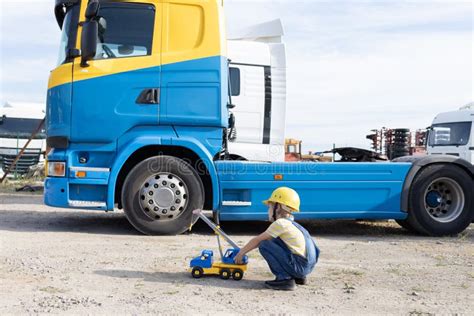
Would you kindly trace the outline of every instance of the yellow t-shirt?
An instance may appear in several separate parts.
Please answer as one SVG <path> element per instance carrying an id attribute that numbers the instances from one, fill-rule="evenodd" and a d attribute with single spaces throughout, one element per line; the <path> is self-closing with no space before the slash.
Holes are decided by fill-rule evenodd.
<path id="1" fill-rule="evenodd" d="M 287 246 L 292 253 L 305 257 L 306 255 L 306 251 L 305 247 L 306 245 L 304 236 L 302 232 L 297 228 L 293 224 L 290 220 L 284 219 L 281 218 L 272 223 L 266 231 L 269 234 L 274 238 L 280 237 Z"/>

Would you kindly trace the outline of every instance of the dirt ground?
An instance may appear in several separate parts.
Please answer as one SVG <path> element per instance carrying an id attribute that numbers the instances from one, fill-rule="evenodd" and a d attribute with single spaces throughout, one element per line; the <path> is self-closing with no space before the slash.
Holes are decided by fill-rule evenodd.
<path id="1" fill-rule="evenodd" d="M 428 238 L 411 235 L 392 222 L 323 221 L 305 224 L 321 247 L 320 261 L 310 279 L 309 285 L 300 287 L 294 292 L 276 292 L 264 288 L 263 281 L 273 278 L 257 250 L 250 255 L 249 270 L 242 281 L 224 280 L 214 277 L 193 280 L 187 270 L 188 261 L 206 248 L 217 250 L 216 239 L 203 224 L 196 225 L 190 234 L 173 237 L 151 237 L 140 235 L 130 226 L 122 213 L 108 213 L 49 208 L 43 205 L 41 195 L 0 193 L 0 314 L 35 314 L 39 313 L 74 314 L 246 314 L 406 314 L 414 315 L 435 314 L 472 314 L 474 310 L 474 226 L 456 238 Z M 240 243 L 244 243 L 252 236 L 264 230 L 268 224 L 256 222 L 223 223 L 222 227 Z"/>

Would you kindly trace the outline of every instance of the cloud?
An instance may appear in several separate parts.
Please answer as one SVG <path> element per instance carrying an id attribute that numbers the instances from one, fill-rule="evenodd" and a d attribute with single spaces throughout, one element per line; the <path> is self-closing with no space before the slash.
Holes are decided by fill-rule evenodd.
<path id="1" fill-rule="evenodd" d="M 473 99 L 473 53 L 472 26 L 473 4 L 469 1 L 345 1 L 341 2 L 319 1 L 274 1 L 272 6 L 267 2 L 231 1 L 232 6 L 228 8 L 230 25 L 240 21 L 251 24 L 264 19 L 282 18 L 286 35 L 284 39 L 287 45 L 288 75 L 287 136 L 301 138 L 305 149 L 320 150 L 330 148 L 334 142 L 342 146 L 358 146 L 367 148 L 369 144 L 365 137 L 371 130 L 382 126 L 420 128 L 427 127 L 438 112 L 455 109 Z"/>
<path id="2" fill-rule="evenodd" d="M 9 49 L 15 45 L 19 45 L 24 46 L 29 45 L 30 49 L 35 49 L 34 45 L 47 46 L 57 46 L 59 39 L 60 33 L 54 17 L 54 2 L 46 0 L 2 0 L 0 5 L 1 25 L 0 33 L 2 38 L 2 46 L 7 44 Z"/>
<path id="3" fill-rule="evenodd" d="M 448 46 L 441 51 L 437 41 L 425 41 L 421 47 L 413 46 L 412 40 L 399 41 L 398 49 L 387 47 L 384 54 L 366 57 L 331 55 L 322 57 L 320 62 L 308 63 L 293 61 L 288 72 L 287 136 L 298 135 L 307 142 L 319 143 L 326 148 L 329 143 L 346 141 L 347 137 L 359 145 L 367 132 L 371 129 L 384 126 L 418 128 L 427 127 L 437 113 L 457 108 L 472 99 L 472 65 L 464 61 L 469 59 L 470 50 L 466 49 L 460 54 L 445 52 L 451 48 L 456 53 L 456 44 L 466 43 L 462 38 L 458 41 L 451 39 L 444 41 Z M 405 53 L 403 49 L 405 45 L 425 57 L 424 59 Z M 332 131 L 343 130 L 342 137 L 333 136 Z M 299 125 L 308 127 L 300 132 Z"/>
<path id="4" fill-rule="evenodd" d="M 21 101 L 44 102 L 46 94 L 47 82 L 50 70 L 55 67 L 59 44 L 60 32 L 54 17 L 54 2 L 49 0 L 1 0 L 0 7 L 0 60 L 1 64 L 0 71 L 0 101 Z"/>

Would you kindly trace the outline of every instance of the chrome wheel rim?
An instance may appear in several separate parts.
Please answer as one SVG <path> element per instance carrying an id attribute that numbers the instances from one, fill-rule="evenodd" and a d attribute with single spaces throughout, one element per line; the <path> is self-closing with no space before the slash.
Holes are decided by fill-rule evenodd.
<path id="1" fill-rule="evenodd" d="M 464 208 L 465 202 L 465 198 L 464 193 L 460 185 L 452 179 L 448 178 L 440 178 L 435 180 L 425 189 L 424 202 L 425 209 L 432 219 L 438 222 L 443 223 L 451 222 L 459 217 Z"/>
<path id="2" fill-rule="evenodd" d="M 140 194 L 139 198 L 140 202 L 140 206 L 142 210 L 146 215 L 154 220 L 172 220 L 180 216 L 185 209 L 188 203 L 188 190 L 186 185 L 181 178 L 173 174 L 162 172 L 149 177 L 142 184 L 140 188 Z"/>

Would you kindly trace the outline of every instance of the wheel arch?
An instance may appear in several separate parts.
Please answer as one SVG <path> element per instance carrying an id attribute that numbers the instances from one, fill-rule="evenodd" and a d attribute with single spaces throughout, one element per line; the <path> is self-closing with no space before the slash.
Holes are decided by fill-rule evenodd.
<path id="1" fill-rule="evenodd" d="M 226 159 L 226 160 L 231 161 L 248 161 L 248 159 L 240 155 L 236 154 L 234 154 L 230 153 Z M 219 153 L 215 155 L 214 159 L 218 159 L 220 154 L 221 153 Z"/>
<path id="2" fill-rule="evenodd" d="M 459 167 L 466 172 L 466 176 L 470 177 L 474 182 L 474 166 L 466 160 L 458 158 L 454 156 L 444 155 L 434 155 L 430 156 L 420 156 L 422 157 L 411 156 L 403 157 L 392 160 L 395 162 L 411 162 L 412 166 L 405 180 L 402 191 L 401 200 L 401 210 L 407 213 L 409 209 L 409 205 L 410 193 L 411 186 L 417 175 L 424 169 L 429 166 L 435 165 L 446 164 L 451 164 Z"/>
<path id="3" fill-rule="evenodd" d="M 205 193 L 205 203 L 204 207 L 207 209 L 213 209 L 217 208 L 219 197 L 219 189 L 217 173 L 210 153 L 198 143 L 187 140 L 173 139 L 173 142 L 158 143 L 156 138 L 143 137 L 136 139 L 124 146 L 118 153 L 111 171 L 109 181 L 107 204 L 109 209 L 113 209 L 115 203 L 121 205 L 120 198 L 123 184 L 127 175 L 139 162 L 156 155 L 168 155 L 180 158 L 191 164 L 198 174 L 203 184 Z"/>

